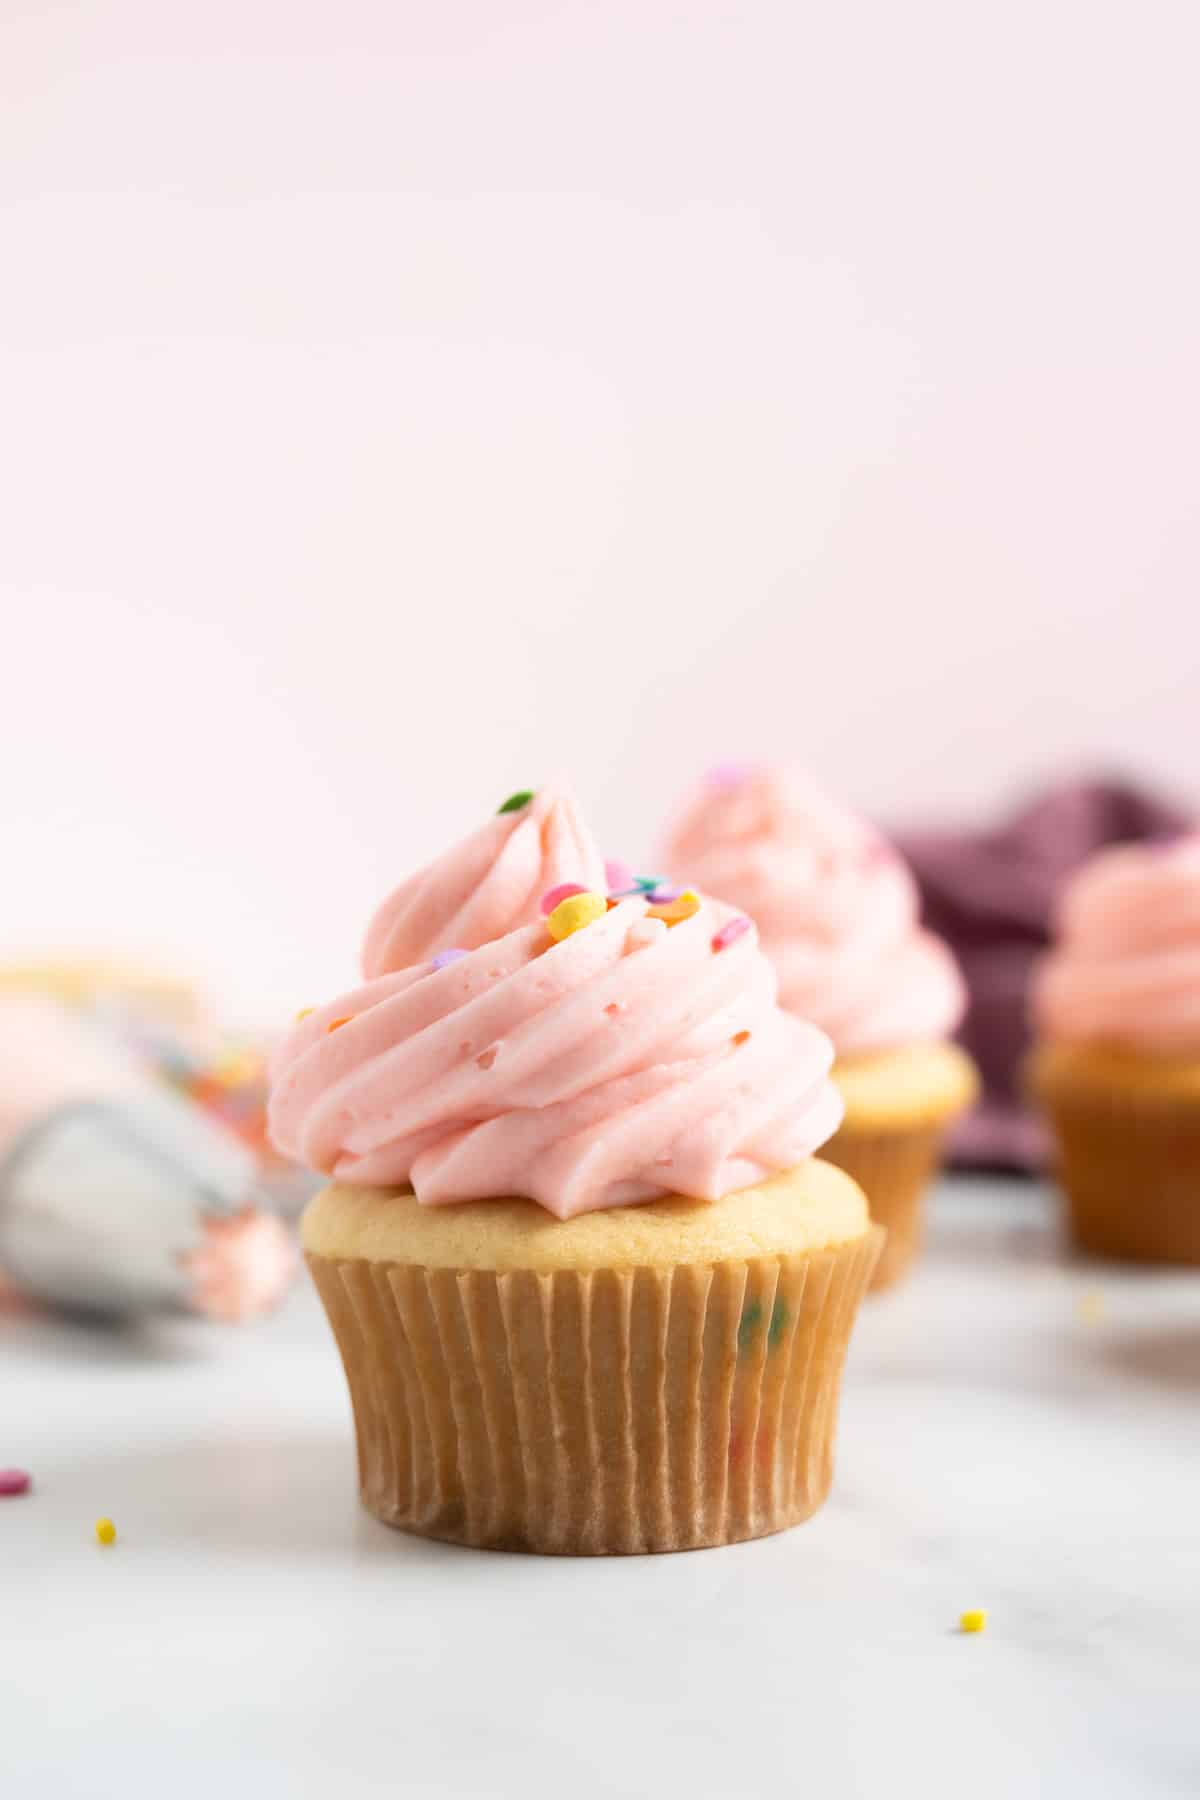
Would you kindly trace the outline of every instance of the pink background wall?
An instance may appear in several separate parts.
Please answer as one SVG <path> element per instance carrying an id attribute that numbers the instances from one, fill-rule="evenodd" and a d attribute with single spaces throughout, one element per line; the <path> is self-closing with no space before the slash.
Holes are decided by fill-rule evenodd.
<path id="1" fill-rule="evenodd" d="M 79 935 L 193 954 L 255 1010 L 301 1004 L 341 977 L 379 889 L 518 785 L 569 770 L 612 849 L 636 854 L 696 762 L 733 754 L 797 755 L 860 803 L 889 813 L 977 812 L 1049 769 L 1115 761 L 1200 796 L 1198 467 L 1200 260 L 1195 220 L 1199 14 L 1193 4 L 727 4 L 221 0 L 9 3 L 0 14 L 0 604 L 6 617 L 2 794 L 8 852 L 0 940 L 40 944 Z"/>

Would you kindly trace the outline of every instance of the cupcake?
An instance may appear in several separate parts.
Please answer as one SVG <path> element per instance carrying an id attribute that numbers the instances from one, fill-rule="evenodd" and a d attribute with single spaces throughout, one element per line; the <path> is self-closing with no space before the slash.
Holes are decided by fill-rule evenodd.
<path id="1" fill-rule="evenodd" d="M 1124 846 L 1097 854 L 1065 888 L 1056 914 L 1057 940 L 1036 974 L 1032 996 L 1036 1043 L 1029 1066 L 1030 1086 L 1052 1125 L 1073 1234 L 1080 1247 L 1096 1254 L 1142 1261 L 1200 1264 L 1200 839 L 1199 833 L 1165 846 Z"/>
<path id="2" fill-rule="evenodd" d="M 948 1041 L 965 1009 L 965 988 L 952 955 L 942 942 L 919 927 L 917 888 L 906 864 L 878 832 L 792 772 L 728 764 L 711 772 L 685 807 L 665 847 L 665 863 L 752 917 L 778 980 L 780 1006 L 824 1029 L 837 1048 L 833 1077 L 844 1101 L 844 1120 L 822 1155 L 853 1175 L 867 1193 L 873 1218 L 887 1227 L 887 1239 L 872 1286 L 888 1286 L 904 1272 L 919 1246 L 923 1194 L 939 1164 L 945 1130 L 976 1096 L 976 1073 L 965 1053 Z"/>
<path id="3" fill-rule="evenodd" d="M 841 1370 L 853 1318 L 881 1242 L 856 1183 L 812 1156 L 841 1116 L 826 1037 L 775 1006 L 774 980 L 751 925 L 727 906 L 690 893 L 657 899 L 625 871 L 605 868 L 569 797 L 546 790 L 516 796 L 485 826 L 386 900 L 367 931 L 363 985 L 299 1019 L 277 1054 L 270 1120 L 279 1146 L 329 1177 L 303 1219 L 305 1253 L 343 1358 L 355 1418 L 362 1501 L 387 1524 L 473 1546 L 568 1554 L 635 1553 L 711 1546 L 774 1532 L 810 1516 L 828 1492 Z"/>

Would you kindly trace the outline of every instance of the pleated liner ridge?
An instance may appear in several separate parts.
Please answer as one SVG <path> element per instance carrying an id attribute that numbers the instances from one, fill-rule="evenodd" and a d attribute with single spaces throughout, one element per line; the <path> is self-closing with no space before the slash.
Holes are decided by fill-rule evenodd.
<path id="1" fill-rule="evenodd" d="M 700 1548 L 766 1535 L 801 1521 L 821 1506 L 830 1485 L 840 1377 L 853 1320 L 884 1237 L 875 1226 L 860 1240 L 822 1252 L 666 1269 L 549 1273 L 440 1270 L 310 1254 L 307 1259 L 343 1356 L 355 1417 L 361 1494 L 366 1507 L 389 1525 L 470 1546 L 561 1554 L 619 1554 Z"/>
<path id="2" fill-rule="evenodd" d="M 1200 1112 L 1194 1102 L 1159 1101 L 1139 1093 L 1073 1096 L 1062 1091 L 1044 1100 L 1057 1137 L 1057 1173 L 1067 1196 L 1070 1228 L 1077 1246 L 1092 1254 L 1125 1260 L 1200 1265 Z"/>
<path id="3" fill-rule="evenodd" d="M 844 1127 L 822 1148 L 821 1156 L 853 1177 L 866 1195 L 872 1219 L 886 1228 L 887 1238 L 870 1283 L 873 1292 L 890 1286 L 904 1276 L 921 1246 L 924 1222 L 924 1197 L 940 1165 L 946 1131 L 944 1122 L 878 1129 Z"/>

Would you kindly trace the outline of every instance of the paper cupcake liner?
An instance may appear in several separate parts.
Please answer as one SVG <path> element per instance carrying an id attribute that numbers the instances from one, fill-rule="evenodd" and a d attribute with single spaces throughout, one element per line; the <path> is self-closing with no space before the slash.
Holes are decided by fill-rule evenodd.
<path id="1" fill-rule="evenodd" d="M 352 1399 L 362 1500 L 385 1523 L 427 1536 L 478 1547 L 560 1554 L 619 1554 L 700 1548 L 766 1535 L 804 1520 L 820 1506 L 830 1486 L 840 1377 L 852 1323 L 880 1249 L 883 1233 L 874 1227 L 859 1241 L 821 1252 L 670 1269 L 549 1273 L 440 1270 L 310 1254 L 307 1260 L 340 1348 Z"/>
<path id="2" fill-rule="evenodd" d="M 821 1158 L 834 1164 L 856 1179 L 866 1195 L 872 1219 L 886 1228 L 887 1238 L 870 1283 L 873 1292 L 894 1284 L 905 1274 L 920 1248 L 924 1221 L 924 1196 L 940 1165 L 946 1120 L 932 1124 L 924 1122 L 881 1129 L 844 1124 L 820 1152 Z"/>
<path id="3" fill-rule="evenodd" d="M 1055 1135 L 1059 1179 L 1066 1195 L 1070 1230 L 1078 1247 L 1092 1254 L 1125 1260 L 1200 1265 L 1200 1109 L 1194 1100 L 1157 1099 L 1142 1089 L 1124 1095 L 1115 1090 L 1101 1094 L 1093 1088 L 1077 1095 L 1060 1089 L 1042 1098 Z"/>

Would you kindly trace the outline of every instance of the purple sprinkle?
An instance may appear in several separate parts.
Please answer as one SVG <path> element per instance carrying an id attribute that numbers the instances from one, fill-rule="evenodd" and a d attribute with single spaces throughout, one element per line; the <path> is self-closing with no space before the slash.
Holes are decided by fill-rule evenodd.
<path id="1" fill-rule="evenodd" d="M 467 950 L 459 948 L 448 948 L 436 954 L 431 960 L 432 969 L 439 970 L 460 959 L 470 954 Z"/>
<path id="2" fill-rule="evenodd" d="M 719 952 L 730 945 L 751 928 L 751 920 L 743 914 L 727 921 L 714 935 L 711 942 L 714 953 Z"/>
<path id="3" fill-rule="evenodd" d="M 649 903 L 656 905 L 669 904 L 678 899 L 683 892 L 682 886 L 674 886 L 665 885 L 654 887 L 645 894 Z"/>

